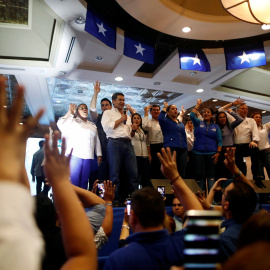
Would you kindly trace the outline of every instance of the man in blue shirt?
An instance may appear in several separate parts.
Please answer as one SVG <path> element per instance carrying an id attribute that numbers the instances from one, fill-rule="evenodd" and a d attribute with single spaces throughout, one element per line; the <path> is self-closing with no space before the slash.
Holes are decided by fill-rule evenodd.
<path id="1" fill-rule="evenodd" d="M 132 194 L 131 203 L 131 211 L 129 219 L 129 224 L 134 234 L 130 235 L 126 240 L 128 245 L 112 253 L 105 264 L 105 270 L 110 269 L 124 270 L 125 269 L 138 269 L 142 270 L 157 269 L 168 269 L 173 265 L 183 265 L 183 250 L 184 246 L 183 241 L 183 234 L 181 231 L 170 236 L 167 230 L 163 228 L 163 223 L 165 216 L 165 209 L 163 200 L 159 193 L 154 188 L 147 187 L 136 191 Z"/>

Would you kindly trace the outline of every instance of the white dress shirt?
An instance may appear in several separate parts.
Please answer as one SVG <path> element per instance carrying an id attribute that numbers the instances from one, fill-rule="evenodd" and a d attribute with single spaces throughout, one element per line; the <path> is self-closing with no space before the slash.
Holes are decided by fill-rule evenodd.
<path id="1" fill-rule="evenodd" d="M 135 133 L 134 137 L 132 137 L 132 144 L 134 147 L 135 155 L 137 156 L 144 157 L 148 157 L 147 142 L 147 136 L 140 128 L 139 132 L 138 129 Z"/>
<path id="2" fill-rule="evenodd" d="M 191 131 L 186 129 L 185 132 L 186 132 L 187 144 L 188 151 L 191 151 L 193 149 L 194 139 L 194 131 Z"/>
<path id="3" fill-rule="evenodd" d="M 73 147 L 73 151 L 72 155 L 82 159 L 94 159 L 94 151 L 97 156 L 102 156 L 101 148 L 99 139 L 96 125 L 88 120 L 86 122 L 79 118 L 80 117 L 73 118 L 73 115 L 66 118 L 63 117 L 58 120 L 57 125 L 61 132 L 64 137 L 66 137 L 67 143 L 67 150 L 66 152 L 68 155 Z"/>
<path id="4" fill-rule="evenodd" d="M 242 144 L 249 143 L 254 140 L 255 141 L 259 142 L 260 139 L 258 130 L 257 125 L 254 119 L 246 117 L 247 118 L 244 118 L 243 122 L 234 129 L 234 143 L 237 144 Z M 233 122 L 235 119 L 234 117 L 229 114 L 227 114 L 228 120 L 229 122 Z"/>
<path id="5" fill-rule="evenodd" d="M 148 131 L 148 139 L 150 144 L 154 144 L 163 143 L 163 136 L 160 125 L 159 126 L 159 121 L 153 119 L 152 117 L 151 121 L 148 116 L 144 116 L 142 119 L 142 128 L 147 131 Z"/>
<path id="6" fill-rule="evenodd" d="M 259 150 L 269 149 L 268 148 L 270 147 L 269 142 L 268 136 L 270 129 L 270 122 L 268 123 L 267 123 L 263 125 L 258 127 L 260 139 L 259 144 L 258 142 Z"/>
<path id="7" fill-rule="evenodd" d="M 115 124 L 115 122 L 120 119 L 122 115 L 117 108 L 112 108 L 114 109 L 104 111 L 101 122 L 103 128 L 105 133 L 106 133 L 107 138 L 127 138 L 131 139 L 130 130 L 131 124 L 131 120 L 130 116 L 127 116 L 127 119 L 126 124 L 122 123 L 120 123 L 118 127 L 114 130 Z"/>
<path id="8" fill-rule="evenodd" d="M 0 269 L 11 270 L 19 269 L 20 270 L 36 270 L 41 269 L 41 263 L 44 252 L 44 243 L 42 235 L 37 226 L 34 218 L 35 202 L 27 188 L 21 184 L 8 181 L 1 181 L 0 184 L 0 260 Z"/>

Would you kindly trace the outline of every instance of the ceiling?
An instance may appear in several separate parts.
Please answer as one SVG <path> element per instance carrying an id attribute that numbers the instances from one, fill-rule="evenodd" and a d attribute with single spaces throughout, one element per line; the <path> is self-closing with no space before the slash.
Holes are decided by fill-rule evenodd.
<path id="1" fill-rule="evenodd" d="M 247 105 L 255 110 L 269 112 L 270 94 L 268 87 L 270 80 L 270 63 L 263 67 L 246 70 L 226 71 L 223 46 L 227 44 L 242 43 L 249 41 L 260 40 L 264 41 L 266 55 L 268 62 L 270 58 L 270 30 L 264 32 L 259 26 L 238 21 L 223 10 L 219 0 L 204 0 L 202 5 L 202 0 L 110 0 L 88 1 L 91 5 L 109 20 L 113 20 L 118 24 L 116 50 L 110 48 L 84 31 L 84 24 L 76 24 L 74 18 L 85 17 L 87 3 L 83 0 L 28 0 L 28 24 L 7 24 L 1 18 L 3 10 L 0 5 L 0 74 L 13 75 L 18 82 L 26 87 L 25 98 L 28 110 L 34 115 L 40 107 L 44 107 L 46 111 L 39 124 L 37 136 L 46 131 L 49 125 L 55 127 L 55 120 L 67 111 L 69 102 L 89 104 L 93 91 L 93 83 L 97 80 L 102 81 L 100 97 L 110 97 L 114 91 L 124 91 L 129 103 L 141 113 L 146 103 L 161 103 L 165 100 L 188 109 L 195 105 L 197 97 L 207 101 L 207 106 L 211 106 L 212 100 L 216 99 L 221 102 L 231 102 L 239 96 L 247 101 Z M 123 56 L 124 31 L 131 31 L 155 42 L 157 52 L 154 66 Z M 179 69 L 179 62 L 177 48 L 178 44 L 182 46 L 203 48 L 211 65 L 211 72 L 193 72 Z M 186 26 L 191 27 L 192 31 L 184 34 L 181 29 Z M 115 81 L 115 76 L 121 76 L 125 79 L 119 83 Z M 263 121 L 270 121 L 268 112 Z M 96 56 L 102 56 L 103 61 L 97 61 Z M 203 94 L 195 91 L 200 88 L 204 89 Z M 218 106 L 213 102 L 213 107 Z"/>

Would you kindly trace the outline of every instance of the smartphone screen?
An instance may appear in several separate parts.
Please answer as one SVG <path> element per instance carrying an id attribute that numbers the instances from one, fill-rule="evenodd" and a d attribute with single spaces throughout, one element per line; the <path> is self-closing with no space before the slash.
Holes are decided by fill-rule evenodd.
<path id="1" fill-rule="evenodd" d="M 163 199 L 165 196 L 165 186 L 157 186 L 157 190 L 161 195 Z"/>
<path id="2" fill-rule="evenodd" d="M 129 198 L 126 199 L 127 205 L 127 209 L 126 207 L 127 211 L 127 215 L 130 215 L 131 205 L 131 199 Z"/>
<path id="3" fill-rule="evenodd" d="M 102 198 L 104 198 L 104 190 L 105 192 L 104 188 L 104 184 L 102 183 L 98 183 L 98 196 Z"/>

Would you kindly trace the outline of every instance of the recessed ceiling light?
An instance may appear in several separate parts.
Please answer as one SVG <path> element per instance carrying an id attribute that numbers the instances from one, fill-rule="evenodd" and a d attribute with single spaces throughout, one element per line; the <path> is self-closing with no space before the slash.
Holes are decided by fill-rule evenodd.
<path id="1" fill-rule="evenodd" d="M 85 19 L 82 17 L 78 17 L 76 18 L 75 19 L 75 23 L 78 24 L 85 24 Z"/>
<path id="2" fill-rule="evenodd" d="M 68 72 L 64 71 L 59 71 L 59 74 L 64 75 L 68 75 Z"/>
<path id="3" fill-rule="evenodd" d="M 122 81 L 123 79 L 123 77 L 122 77 L 118 76 L 120 77 L 115 77 L 115 80 L 118 81 Z"/>
<path id="4" fill-rule="evenodd" d="M 61 101 L 57 100 L 56 103 L 61 103 Z"/>
<path id="5" fill-rule="evenodd" d="M 204 89 L 197 89 L 196 92 L 200 93 L 204 91 Z"/>
<path id="6" fill-rule="evenodd" d="M 266 113 L 265 109 L 263 112 L 262 110 L 262 113 Z"/>
<path id="7" fill-rule="evenodd" d="M 95 60 L 98 61 L 103 61 L 103 57 L 101 56 L 96 56 Z"/>
<path id="8" fill-rule="evenodd" d="M 260 27 L 264 30 L 269 30 L 270 29 L 270 25 L 268 24 L 264 24 Z"/>
<path id="9" fill-rule="evenodd" d="M 193 76 L 197 74 L 197 72 L 190 72 L 190 75 Z"/>
<path id="10" fill-rule="evenodd" d="M 156 85 L 160 85 L 162 83 L 158 82 L 154 82 L 153 84 Z"/>
<path id="11" fill-rule="evenodd" d="M 215 102 L 219 101 L 216 99 L 211 100 L 214 102 Z"/>
<path id="12" fill-rule="evenodd" d="M 21 125 L 23 125 L 22 121 L 20 124 Z"/>
<path id="13" fill-rule="evenodd" d="M 191 28 L 189 27 L 184 27 L 183 29 L 182 27 L 182 32 L 187 33 L 191 31 Z"/>
<path id="14" fill-rule="evenodd" d="M 8 107 L 4 105 L 3 108 L 7 108 Z"/>

